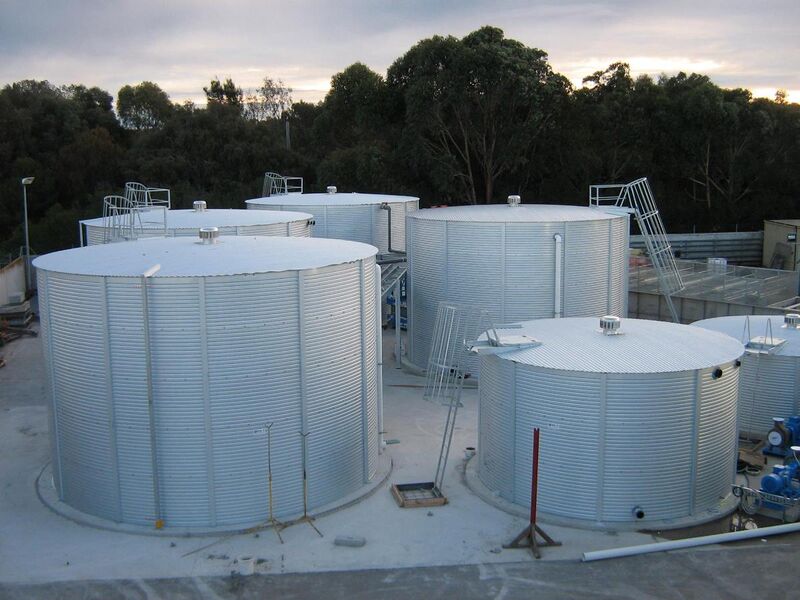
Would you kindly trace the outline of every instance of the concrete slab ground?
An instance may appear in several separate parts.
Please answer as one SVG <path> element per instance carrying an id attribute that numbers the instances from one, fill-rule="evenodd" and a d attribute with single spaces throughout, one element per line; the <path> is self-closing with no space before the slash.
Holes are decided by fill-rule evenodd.
<path id="1" fill-rule="evenodd" d="M 256 600 L 266 599 L 297 600 L 320 598 L 346 598 L 352 600 L 402 600 L 412 598 L 459 600 L 495 598 L 507 600 L 541 598 L 556 600 L 627 600 L 654 599 L 751 600 L 758 598 L 788 600 L 797 598 L 795 573 L 787 561 L 786 544 L 757 550 L 717 550 L 635 557 L 624 560 L 590 564 L 567 561 L 394 569 L 367 570 L 240 577 L 202 577 L 150 580 L 85 581 L 31 585 L 0 585 L 0 598 L 7 600 L 117 600 L 146 599 L 192 600 L 198 598 Z"/>
<path id="2" fill-rule="evenodd" d="M 222 598 L 403 597 L 425 595 L 433 598 L 530 596 L 535 592 L 553 598 L 686 598 L 750 598 L 774 589 L 771 598 L 794 597 L 796 583 L 789 578 L 791 560 L 800 548 L 798 537 L 767 538 L 737 545 L 587 565 L 577 562 L 583 551 L 653 542 L 654 535 L 637 532 L 593 532 L 548 525 L 547 532 L 564 544 L 558 548 L 545 549 L 542 561 L 534 562 L 527 551 L 500 548 L 524 527 L 525 521 L 494 508 L 473 494 L 463 482 L 463 448 L 477 445 L 477 390 L 465 390 L 445 484 L 449 505 L 428 509 L 399 509 L 389 493 L 389 484 L 432 480 L 446 409 L 422 400 L 423 380 L 397 369 L 391 359 L 392 340 L 387 335 L 384 372 L 386 437 L 400 442 L 386 447 L 395 466 L 389 481 L 362 502 L 317 519 L 322 538 L 304 523 L 282 531 L 283 545 L 270 529 L 255 533 L 213 537 L 151 536 L 114 532 L 78 524 L 52 512 L 37 499 L 34 482 L 49 458 L 45 385 L 39 339 L 23 338 L 2 349 L 8 366 L 0 370 L 0 598 Z M 337 535 L 362 536 L 368 541 L 362 549 L 333 545 Z M 260 559 L 255 577 L 229 576 L 242 569 L 241 557 Z"/>

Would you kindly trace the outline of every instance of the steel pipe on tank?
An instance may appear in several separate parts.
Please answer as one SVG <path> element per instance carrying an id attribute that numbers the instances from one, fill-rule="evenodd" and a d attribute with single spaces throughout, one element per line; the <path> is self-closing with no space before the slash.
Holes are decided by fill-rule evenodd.
<path id="1" fill-rule="evenodd" d="M 555 246 L 554 267 L 555 272 L 554 291 L 554 318 L 560 318 L 562 313 L 562 301 L 561 297 L 562 279 L 562 245 L 563 239 L 561 234 L 557 233 L 553 237 Z"/>
<path id="2" fill-rule="evenodd" d="M 736 541 L 792 533 L 800 531 L 800 523 L 794 523 L 749 530 L 744 530 L 719 534 L 689 538 L 678 540 L 588 552 L 582 553 L 582 561 L 586 562 L 645 554 Z"/>
<path id="3" fill-rule="evenodd" d="M 388 211 L 388 219 L 387 217 L 388 225 L 387 250 L 391 253 L 395 252 L 405 254 L 405 252 L 403 251 L 393 249 L 392 244 L 392 209 L 389 203 L 384 202 L 380 205 L 380 209 Z"/>
<path id="4" fill-rule="evenodd" d="M 402 366 L 401 359 L 400 319 L 401 313 L 400 301 L 401 287 L 401 278 L 398 278 L 394 286 L 395 311 L 394 326 L 394 341 L 395 363 L 398 366 Z"/>
<path id="5" fill-rule="evenodd" d="M 145 359 L 147 403 L 148 411 L 150 447 L 151 454 L 152 483 L 154 499 L 154 510 L 156 518 L 156 527 L 160 529 L 163 524 L 161 509 L 160 486 L 156 437 L 156 429 L 153 384 L 152 356 L 150 342 L 150 322 L 148 288 L 147 279 L 159 271 L 161 267 L 158 263 L 141 274 L 142 307 L 143 321 L 143 336 Z"/>
<path id="6" fill-rule="evenodd" d="M 375 264 L 375 322 L 376 348 L 377 410 L 378 432 L 378 452 L 383 453 L 383 385 L 382 368 L 383 364 L 382 359 L 383 350 L 382 341 L 382 300 L 381 277 L 381 265 Z"/>

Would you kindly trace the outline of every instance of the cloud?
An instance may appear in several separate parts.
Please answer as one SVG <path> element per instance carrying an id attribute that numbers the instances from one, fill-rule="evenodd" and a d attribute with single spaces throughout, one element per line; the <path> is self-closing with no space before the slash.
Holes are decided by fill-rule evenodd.
<path id="1" fill-rule="evenodd" d="M 800 20 L 800 4 L 794 0 L 773 0 L 766 11 L 759 3 L 730 0 L 655 2 L 644 0 L 615 0 L 610 2 L 503 0 L 495 2 L 471 0 L 429 2 L 420 0 L 258 1 L 125 0 L 105 3 L 87 0 L 5 0 L 0 7 L 0 84 L 27 78 L 47 79 L 57 84 L 78 82 L 99 86 L 114 94 L 122 85 L 151 79 L 163 87 L 175 100 L 203 98 L 202 88 L 213 76 L 232 77 L 239 86 L 252 89 L 265 75 L 281 79 L 296 90 L 294 97 L 317 101 L 324 95 L 332 75 L 358 60 L 381 72 L 418 40 L 437 34 L 461 36 L 487 23 L 503 28 L 508 36 L 548 52 L 552 66 L 575 82 L 615 61 L 629 62 L 634 73 L 673 73 L 679 70 L 703 72 L 722 86 L 800 89 L 800 38 L 794 29 Z"/>

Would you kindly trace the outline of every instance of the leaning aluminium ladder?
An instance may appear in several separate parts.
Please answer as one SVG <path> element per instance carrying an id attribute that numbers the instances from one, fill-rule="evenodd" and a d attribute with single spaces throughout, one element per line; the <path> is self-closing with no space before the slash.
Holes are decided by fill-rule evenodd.
<path id="1" fill-rule="evenodd" d="M 411 507 L 432 506 L 446 504 L 447 500 L 442 491 L 444 478 L 458 412 L 463 384 L 467 376 L 467 359 L 470 354 L 469 348 L 486 330 L 495 330 L 486 310 L 470 305 L 440 302 L 432 336 L 432 345 L 428 363 L 424 396 L 429 401 L 447 406 L 447 412 L 434 481 L 392 485 L 392 493 L 401 507 Z"/>
<path id="2" fill-rule="evenodd" d="M 645 243 L 646 248 L 659 282 L 659 287 L 664 297 L 671 316 L 674 322 L 679 323 L 679 317 L 671 297 L 685 288 L 657 206 L 647 178 L 641 178 L 626 184 L 609 184 L 591 185 L 589 192 L 589 205 L 595 207 L 613 207 L 631 210 L 634 214 Z"/>

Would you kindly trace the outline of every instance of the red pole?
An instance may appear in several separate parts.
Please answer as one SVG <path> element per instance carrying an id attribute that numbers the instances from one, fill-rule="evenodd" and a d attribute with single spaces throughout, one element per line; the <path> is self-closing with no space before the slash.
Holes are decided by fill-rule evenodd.
<path id="1" fill-rule="evenodd" d="M 532 468 L 531 493 L 530 522 L 533 527 L 536 523 L 538 478 L 539 439 L 540 433 L 539 428 L 534 428 L 533 433 L 533 445 Z"/>

